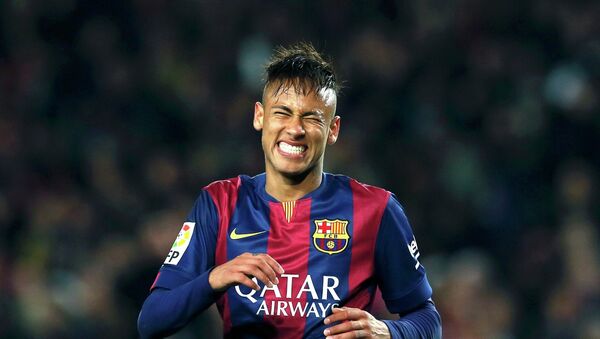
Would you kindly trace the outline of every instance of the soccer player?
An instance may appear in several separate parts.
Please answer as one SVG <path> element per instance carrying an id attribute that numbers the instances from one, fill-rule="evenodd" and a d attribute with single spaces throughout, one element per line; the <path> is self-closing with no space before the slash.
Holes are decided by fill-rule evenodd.
<path id="1" fill-rule="evenodd" d="M 232 338 L 441 338 L 441 319 L 431 299 L 432 291 L 419 257 L 416 240 L 401 206 L 393 194 L 383 189 L 363 184 L 349 177 L 322 172 L 326 146 L 336 143 L 340 130 L 340 117 L 336 115 L 338 86 L 333 68 L 310 44 L 303 43 L 286 48 L 277 49 L 267 67 L 262 102 L 255 103 L 253 125 L 262 135 L 262 146 L 265 158 L 265 173 L 250 177 L 244 175 L 210 184 L 202 190 L 158 274 L 139 315 L 138 328 L 142 338 L 161 337 L 174 333 L 198 314 L 216 302 L 224 324 L 224 336 Z M 400 315 L 398 320 L 376 320 L 368 311 L 378 285 L 389 310 Z"/>

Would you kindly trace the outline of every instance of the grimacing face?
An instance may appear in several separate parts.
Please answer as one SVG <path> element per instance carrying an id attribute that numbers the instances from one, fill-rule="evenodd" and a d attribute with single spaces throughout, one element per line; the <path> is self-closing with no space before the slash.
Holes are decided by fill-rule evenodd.
<path id="1" fill-rule="evenodd" d="M 303 177 L 312 174 L 320 175 L 323 167 L 323 159 L 326 146 L 335 143 L 339 134 L 340 122 L 340 116 L 335 116 L 336 102 L 336 95 L 334 89 L 324 89 L 316 93 L 311 93 L 304 95 L 292 86 L 276 94 L 272 86 L 267 88 L 263 99 L 264 103 L 256 102 L 253 123 L 254 128 L 258 131 L 262 131 L 262 145 L 265 156 L 266 175 L 276 175 L 288 178 Z"/>

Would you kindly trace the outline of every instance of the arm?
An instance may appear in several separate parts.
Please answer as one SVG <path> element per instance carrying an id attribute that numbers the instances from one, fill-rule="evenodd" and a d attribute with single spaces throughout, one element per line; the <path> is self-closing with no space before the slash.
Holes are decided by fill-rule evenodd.
<path id="1" fill-rule="evenodd" d="M 402 208 L 392 194 L 388 202 L 380 224 L 375 253 L 376 276 L 387 307 L 391 312 L 400 314 L 402 319 L 380 321 L 364 310 L 344 307 L 339 309 L 334 309 L 332 315 L 325 319 L 325 324 L 336 322 L 340 323 L 325 330 L 325 335 L 335 339 L 368 336 L 379 338 L 441 338 L 441 319 L 431 299 L 432 291 L 426 276 L 424 267 L 420 264 L 418 248 L 410 226 Z"/>
<path id="2" fill-rule="evenodd" d="M 438 339 L 442 337 L 441 318 L 435 307 L 434 303 L 430 299 L 426 303 L 411 312 L 406 314 L 398 320 L 385 320 L 383 321 L 389 329 L 391 338 L 424 338 Z"/>
<path id="3" fill-rule="evenodd" d="M 147 298 L 143 305 L 138 318 L 138 330 L 141 338 L 149 338 L 167 335 L 176 331 L 213 303 L 218 297 L 209 285 L 208 280 L 210 270 L 214 265 L 214 257 L 216 246 L 216 238 L 218 223 L 218 214 L 214 203 L 208 193 L 203 190 L 196 201 L 194 206 L 171 248 L 151 288 L 151 293 Z"/>
<path id="4" fill-rule="evenodd" d="M 283 274 L 283 268 L 272 258 L 266 254 L 257 254 L 245 253 L 202 274 L 196 278 L 172 289 L 166 288 L 154 288 L 151 294 L 144 303 L 138 319 L 138 328 L 141 338 L 163 337 L 174 333 L 181 328 L 197 315 L 215 302 L 222 292 L 235 285 L 244 285 L 255 290 L 259 290 L 259 286 L 248 277 L 253 275 L 269 287 L 279 282 L 277 276 Z M 161 279 L 160 274 L 157 280 Z"/>
<path id="5" fill-rule="evenodd" d="M 214 267 L 218 219 L 216 208 L 208 193 L 203 191 L 173 245 L 152 287 L 152 292 L 143 304 L 138 319 L 138 330 L 142 339 L 168 335 L 174 333 L 217 300 L 220 294 L 232 286 L 240 284 L 258 291 L 259 287 L 250 277 L 255 277 L 268 286 L 278 283 L 277 275 L 283 273 L 281 266 L 268 255 L 245 253 L 221 265 Z"/>
<path id="6" fill-rule="evenodd" d="M 219 294 L 213 291 L 208 282 L 209 271 L 196 278 L 173 289 L 159 288 L 154 288 L 152 292 L 145 301 L 140 312 L 138 319 L 138 330 L 141 338 L 145 338 L 164 337 L 176 332 L 198 314 L 206 309 L 217 299 Z"/>
<path id="7" fill-rule="evenodd" d="M 330 324 L 334 322 L 340 322 L 337 325 L 327 328 L 324 333 L 328 339 L 361 338 L 361 337 L 378 338 L 411 339 L 437 339 L 441 338 L 441 319 L 432 301 L 429 300 L 415 309 L 407 313 L 398 320 L 377 320 L 368 312 L 355 308 L 337 308 L 333 310 L 333 314 L 325 319 L 325 324 Z"/>

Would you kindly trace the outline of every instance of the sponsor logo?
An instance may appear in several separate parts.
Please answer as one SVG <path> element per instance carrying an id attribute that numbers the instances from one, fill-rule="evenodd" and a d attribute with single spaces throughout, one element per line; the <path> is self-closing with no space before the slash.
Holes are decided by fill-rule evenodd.
<path id="1" fill-rule="evenodd" d="M 340 283 L 339 278 L 335 276 L 322 276 L 321 284 L 316 287 L 310 274 L 302 278 L 297 274 L 286 273 L 281 275 L 280 285 L 266 286 L 259 282 L 257 278 L 253 277 L 252 280 L 262 288 L 258 291 L 239 285 L 235 286 L 235 290 L 237 295 L 248 300 L 253 306 L 256 315 L 269 316 L 300 317 L 312 317 L 323 318 L 330 314 L 333 307 L 339 307 L 340 298 L 336 290 Z M 265 300 L 265 296 L 269 296 L 269 300 Z"/>
<path id="2" fill-rule="evenodd" d="M 242 239 L 258 235 L 266 232 L 267 231 L 263 231 L 252 233 L 243 233 L 241 234 L 236 232 L 236 228 L 234 228 L 232 232 L 230 233 L 230 237 L 233 241 L 234 240 Z"/>
<path id="3" fill-rule="evenodd" d="M 314 220 L 315 226 L 315 230 L 313 234 L 313 243 L 316 249 L 322 252 L 330 255 L 339 253 L 345 250 L 348 244 L 350 237 L 347 231 L 347 226 L 349 222 L 346 220 L 335 219 L 335 220 L 324 219 Z"/>
<path id="4" fill-rule="evenodd" d="M 183 224 L 183 225 L 175 241 L 174 242 L 164 263 L 167 264 L 177 265 L 183 255 L 188 247 L 194 230 L 195 224 L 194 222 L 187 222 Z"/>

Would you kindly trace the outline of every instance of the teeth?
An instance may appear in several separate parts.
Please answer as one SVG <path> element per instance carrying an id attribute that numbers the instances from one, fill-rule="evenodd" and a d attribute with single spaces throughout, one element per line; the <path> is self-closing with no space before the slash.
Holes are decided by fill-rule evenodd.
<path id="1" fill-rule="evenodd" d="M 295 146 L 288 144 L 284 142 L 280 142 L 279 145 L 279 146 L 284 152 L 292 154 L 299 154 L 303 152 L 306 148 L 305 146 Z"/>

